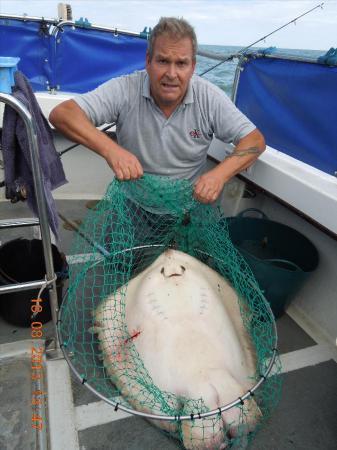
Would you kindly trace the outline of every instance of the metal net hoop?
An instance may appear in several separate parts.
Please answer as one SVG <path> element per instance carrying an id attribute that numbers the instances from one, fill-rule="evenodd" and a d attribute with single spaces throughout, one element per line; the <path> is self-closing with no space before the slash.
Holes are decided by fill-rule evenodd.
<path id="1" fill-rule="evenodd" d="M 79 373 L 72 361 L 73 354 L 67 352 L 67 342 L 65 338 L 62 334 L 62 330 L 58 327 L 58 333 L 62 351 L 65 358 L 69 366 L 77 379 L 99 398 L 114 407 L 115 411 L 119 409 L 125 412 L 138 416 L 154 420 L 181 421 L 198 419 L 215 416 L 236 406 L 241 404 L 247 399 L 255 395 L 255 391 L 266 381 L 274 366 L 277 362 L 277 341 L 278 341 L 276 324 L 274 320 L 273 324 L 274 340 L 272 347 L 272 353 L 267 367 L 265 373 L 261 374 L 257 382 L 242 396 L 216 409 L 203 413 L 196 411 L 192 412 L 188 415 L 176 415 L 172 416 L 166 415 L 151 414 L 128 407 L 103 395 L 88 381 Z M 164 246 L 159 244 L 155 245 L 145 245 L 123 250 L 118 253 L 122 253 L 142 249 L 162 248 L 164 251 Z M 269 304 L 263 296 L 262 298 L 266 309 L 272 317 L 272 312 Z M 64 309 L 61 305 L 59 312 L 58 323 L 62 323 L 62 313 Z M 202 254 L 208 258 L 213 257 L 198 249 L 194 252 Z M 86 269 L 86 271 L 92 270 L 99 262 L 96 262 Z M 256 284 L 253 285 L 256 289 Z"/>

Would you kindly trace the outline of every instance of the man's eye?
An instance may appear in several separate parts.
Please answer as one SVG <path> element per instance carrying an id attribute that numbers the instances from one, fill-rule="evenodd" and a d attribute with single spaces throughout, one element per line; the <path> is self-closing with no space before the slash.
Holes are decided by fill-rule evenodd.
<path id="1" fill-rule="evenodd" d="M 161 59 L 157 62 L 159 62 L 159 64 L 166 64 L 167 61 L 165 59 Z"/>
<path id="2" fill-rule="evenodd" d="M 179 63 L 178 61 L 178 66 L 181 67 L 185 67 L 187 63 L 184 61 L 180 61 Z"/>

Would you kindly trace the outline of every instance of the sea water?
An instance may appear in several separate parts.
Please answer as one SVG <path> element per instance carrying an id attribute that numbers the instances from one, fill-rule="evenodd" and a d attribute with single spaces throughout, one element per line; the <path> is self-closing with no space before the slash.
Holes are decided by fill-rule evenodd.
<path id="1" fill-rule="evenodd" d="M 220 65 L 203 76 L 204 78 L 215 84 L 226 92 L 230 97 L 231 95 L 235 72 L 238 60 L 236 57 L 234 60 L 228 61 Z M 231 54 L 237 53 L 243 48 L 236 46 L 227 46 L 205 45 L 199 45 L 200 50 L 211 52 L 226 57 Z M 277 48 L 277 54 L 281 53 L 285 55 L 300 56 L 300 57 L 316 59 L 320 56 L 325 53 L 324 51 L 312 50 L 281 49 Z M 219 63 L 220 61 L 197 55 L 197 60 L 196 73 L 201 74 L 209 68 Z M 257 48 L 253 49 L 257 51 Z"/>

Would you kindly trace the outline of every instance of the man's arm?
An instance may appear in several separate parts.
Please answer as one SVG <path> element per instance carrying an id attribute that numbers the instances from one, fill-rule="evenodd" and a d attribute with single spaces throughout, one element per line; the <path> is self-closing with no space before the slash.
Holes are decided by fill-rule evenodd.
<path id="1" fill-rule="evenodd" d="M 232 154 L 227 157 L 213 169 L 202 175 L 196 182 L 194 188 L 194 194 L 196 199 L 203 203 L 212 203 L 218 198 L 223 188 L 225 183 L 238 173 L 252 165 L 259 156 L 265 149 L 265 141 L 263 135 L 256 129 L 240 140 Z"/>
<path id="2" fill-rule="evenodd" d="M 50 112 L 49 120 L 55 128 L 71 140 L 83 145 L 87 147 L 103 157 L 114 172 L 117 178 L 121 180 L 137 179 L 143 175 L 143 170 L 139 161 L 133 154 L 126 150 L 110 139 L 107 135 L 96 128 L 76 102 L 72 100 L 67 100 L 56 107 Z"/>

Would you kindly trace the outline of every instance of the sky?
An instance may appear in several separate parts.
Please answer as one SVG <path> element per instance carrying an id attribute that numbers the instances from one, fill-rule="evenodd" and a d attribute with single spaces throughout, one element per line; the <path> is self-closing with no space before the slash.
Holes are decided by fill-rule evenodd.
<path id="1" fill-rule="evenodd" d="M 194 26 L 200 44 L 247 46 L 298 16 L 322 3 L 322 1 L 302 0 L 123 0 L 63 0 L 72 6 L 73 19 L 77 20 L 81 17 L 87 17 L 91 23 L 132 31 L 142 31 L 145 26 L 153 27 L 161 16 L 169 16 L 184 17 Z M 337 45 L 337 0 L 324 0 L 323 9 L 319 8 L 268 38 L 258 45 L 269 47 L 326 50 Z M 52 18 L 57 17 L 57 6 L 60 0 L 0 0 L 0 13 L 22 14 L 26 13 L 33 16 Z"/>

